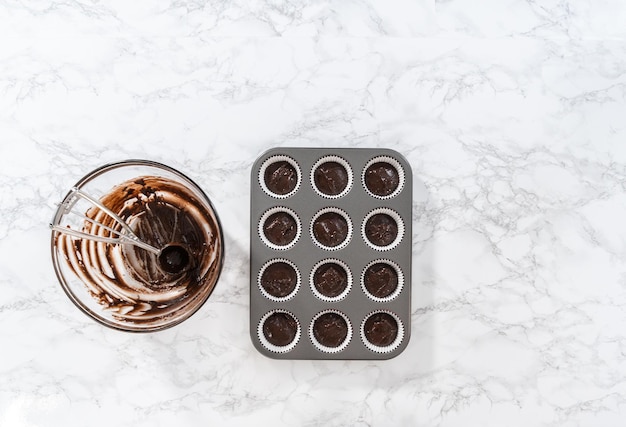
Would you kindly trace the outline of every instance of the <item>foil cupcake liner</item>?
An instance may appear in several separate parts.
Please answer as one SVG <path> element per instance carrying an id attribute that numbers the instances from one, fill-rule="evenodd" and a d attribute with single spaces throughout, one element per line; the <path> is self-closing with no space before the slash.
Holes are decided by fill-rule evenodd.
<path id="1" fill-rule="evenodd" d="M 319 247 L 325 250 L 332 251 L 336 251 L 344 248 L 348 245 L 351 240 L 353 232 L 353 227 L 352 222 L 348 214 L 343 210 L 339 208 L 333 207 L 327 207 L 322 209 L 315 214 L 311 220 L 310 227 L 310 235 L 313 242 Z M 346 237 L 343 242 L 336 246 L 327 246 L 318 241 L 314 233 L 313 229 L 315 224 L 315 220 L 324 214 L 330 212 L 337 213 L 343 217 L 346 221 L 348 230 Z"/>
<path id="2" fill-rule="evenodd" d="M 390 199 L 398 195 L 403 190 L 406 177 L 404 169 L 398 161 L 392 157 L 384 155 L 380 156 L 377 156 L 368 161 L 365 165 L 361 177 L 361 182 L 363 187 L 368 194 L 375 198 L 382 200 Z M 382 163 L 388 163 L 396 169 L 399 181 L 398 186 L 391 194 L 384 196 L 378 195 L 374 193 L 367 187 L 365 178 L 367 169 L 372 165 L 379 162 Z"/>
<path id="3" fill-rule="evenodd" d="M 352 188 L 354 180 L 354 176 L 351 165 L 343 158 L 339 156 L 333 155 L 329 155 L 321 158 L 315 163 L 311 169 L 310 176 L 310 181 L 313 188 L 316 193 L 322 197 L 329 199 L 337 199 L 342 197 L 349 193 Z M 347 173 L 348 177 L 348 181 L 345 189 L 340 193 L 336 195 L 330 195 L 323 192 L 318 188 L 315 182 L 314 175 L 317 168 L 323 164 L 330 162 L 334 162 L 338 163 L 344 167 Z"/>
<path id="4" fill-rule="evenodd" d="M 301 337 L 302 333 L 301 325 L 297 317 L 292 312 L 281 309 L 277 309 L 267 312 L 260 320 L 257 327 L 257 335 L 261 345 L 269 351 L 275 353 L 286 353 L 294 349 L 297 345 Z M 296 335 L 290 343 L 284 346 L 276 346 L 268 341 L 263 332 L 263 326 L 266 320 L 274 313 L 284 313 L 290 316 L 295 320 L 297 327 Z"/>
<path id="5" fill-rule="evenodd" d="M 360 327 L 360 335 L 362 342 L 366 348 L 374 352 L 383 354 L 384 353 L 390 353 L 397 349 L 404 339 L 404 325 L 397 314 L 388 310 L 377 310 L 369 313 L 363 320 Z M 395 340 L 389 346 L 378 346 L 367 340 L 365 333 L 365 324 L 370 317 L 379 313 L 386 313 L 393 317 L 397 323 L 398 330 Z"/>
<path id="6" fill-rule="evenodd" d="M 289 156 L 283 155 L 276 155 L 269 158 L 261 165 L 258 176 L 259 185 L 266 194 L 277 199 L 285 199 L 297 193 L 302 182 L 302 174 L 300 166 L 296 160 Z M 297 177 L 297 181 L 293 190 L 283 195 L 272 192 L 267 186 L 265 179 L 265 172 L 269 166 L 280 161 L 285 161 L 294 167 Z"/>
<path id="7" fill-rule="evenodd" d="M 389 208 L 381 207 L 373 210 L 368 213 L 363 220 L 361 226 L 361 231 L 362 237 L 366 244 L 371 248 L 378 251 L 388 251 L 396 247 L 402 240 L 404 236 L 405 228 L 404 222 L 401 216 L 395 211 Z M 370 218 L 378 214 L 385 214 L 391 217 L 396 222 L 397 228 L 397 236 L 389 245 L 383 246 L 377 245 L 370 241 L 366 234 L 366 224 Z"/>
<path id="8" fill-rule="evenodd" d="M 320 261 L 313 266 L 310 275 L 309 280 L 311 291 L 318 299 L 327 302 L 337 302 L 343 300 L 349 293 L 352 287 L 353 279 L 352 273 L 349 267 L 345 262 L 335 258 L 329 258 Z M 315 286 L 314 275 L 321 266 L 332 263 L 342 266 L 341 267 L 345 270 L 347 277 L 347 284 L 345 289 L 338 295 L 334 297 L 324 296 Z"/>
<path id="9" fill-rule="evenodd" d="M 264 244 L 273 249 L 278 250 L 288 250 L 294 246 L 300 238 L 302 231 L 301 221 L 298 215 L 292 209 L 282 206 L 277 206 L 267 210 L 261 217 L 258 224 L 258 233 L 259 237 Z M 278 245 L 270 241 L 265 234 L 263 228 L 265 221 L 272 215 L 279 212 L 285 212 L 292 216 L 296 223 L 297 230 L 294 239 L 286 245 Z"/>
<path id="10" fill-rule="evenodd" d="M 338 353 L 344 350 L 350 343 L 352 339 L 353 333 L 353 328 L 349 317 L 342 312 L 338 310 L 334 309 L 327 309 L 316 314 L 312 319 L 309 326 L 309 337 L 313 346 L 317 349 L 322 352 L 331 354 L 334 353 Z M 347 334 L 345 339 L 339 346 L 335 347 L 330 347 L 322 345 L 315 337 L 313 331 L 314 326 L 317 319 L 323 315 L 328 313 L 334 313 L 339 315 L 345 320 L 347 327 Z"/>
<path id="11" fill-rule="evenodd" d="M 267 298 L 272 301 L 277 302 L 284 302 L 289 300 L 293 298 L 298 292 L 301 286 L 301 273 L 296 264 L 289 260 L 284 258 L 276 258 L 271 260 L 270 260 L 263 265 L 259 271 L 257 281 L 258 286 L 261 293 Z M 283 297 L 277 297 L 272 295 L 263 287 L 262 282 L 262 278 L 263 274 L 268 267 L 272 265 L 280 262 L 285 263 L 291 266 L 294 270 L 296 274 L 296 284 L 292 292 L 287 295 Z"/>
<path id="12" fill-rule="evenodd" d="M 376 259 L 367 264 L 363 270 L 361 274 L 361 278 L 360 282 L 362 291 L 367 297 L 376 302 L 383 303 L 389 302 L 397 298 L 400 294 L 403 288 L 405 280 L 404 275 L 399 265 L 393 261 L 389 259 Z M 385 297 L 377 297 L 370 293 L 367 289 L 365 285 L 365 275 L 367 270 L 372 266 L 377 264 L 386 264 L 392 267 L 396 272 L 398 278 L 398 282 L 395 290 L 389 295 Z"/>

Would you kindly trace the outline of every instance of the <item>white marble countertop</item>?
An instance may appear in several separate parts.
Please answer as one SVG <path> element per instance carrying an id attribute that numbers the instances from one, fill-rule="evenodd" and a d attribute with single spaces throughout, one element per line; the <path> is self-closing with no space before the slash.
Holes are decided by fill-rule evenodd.
<path id="1" fill-rule="evenodd" d="M 118 0 L 24 1 L 8 0 L 0 5 L 0 313 L 0 426 L 243 426 L 622 426 L 626 415 L 626 5 L 620 0 L 479 1 L 460 0 L 248 1 L 164 0 L 143 3 Z M 249 170 L 258 155 L 273 146 L 389 147 L 404 153 L 429 197 L 413 200 L 412 336 L 406 351 L 390 361 L 276 361 L 259 354 L 250 343 L 248 320 Z M 58 285 L 51 266 L 48 223 L 58 201 L 76 180 L 97 166 L 131 157 L 163 162 L 193 177 L 211 196 L 225 228 L 227 255 L 221 280 L 209 301 L 189 320 L 171 329 L 153 334 L 126 334 L 98 325 L 74 307 Z"/>

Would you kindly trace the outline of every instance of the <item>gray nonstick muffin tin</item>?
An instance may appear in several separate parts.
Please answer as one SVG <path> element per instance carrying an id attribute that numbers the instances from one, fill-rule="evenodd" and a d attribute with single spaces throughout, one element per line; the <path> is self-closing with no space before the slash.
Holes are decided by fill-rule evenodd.
<path id="1" fill-rule="evenodd" d="M 259 352 L 269 357 L 279 359 L 387 359 L 395 357 L 405 349 L 410 336 L 412 201 L 412 173 L 410 165 L 400 153 L 389 149 L 371 148 L 291 148 L 279 147 L 265 152 L 253 164 L 251 173 L 250 250 L 250 331 L 252 342 Z M 326 263 L 337 265 L 346 272 L 346 289 L 338 295 L 323 296 L 313 283 L 315 274 Z M 368 292 L 363 282 L 365 273 L 372 266 L 395 270 L 397 285 L 391 293 L 377 297 Z M 283 266 L 291 272 L 290 285 L 286 295 L 269 292 L 263 285 L 266 272 L 274 263 L 273 271 Z M 398 185 L 389 190 L 370 191 L 369 173 L 378 167 L 396 172 Z M 346 188 L 334 186 L 333 179 L 327 187 L 318 179 L 317 170 L 326 171 L 328 166 L 338 166 L 339 175 L 347 177 Z M 393 235 L 393 225 L 378 234 L 388 239 L 379 245 L 373 244 L 366 230 L 380 221 L 384 224 L 395 223 L 397 232 Z M 344 241 L 322 244 L 316 236 L 329 229 L 327 236 L 336 236 L 332 224 L 342 225 L 339 230 L 348 234 Z M 335 331 L 339 323 L 339 344 L 318 339 L 327 327 Z M 388 338 L 375 346 L 367 337 L 377 333 Z M 336 222 L 317 222 L 322 215 L 330 212 Z M 274 225 L 275 219 L 282 232 L 272 236 L 269 231 Z M 336 314 L 322 317 L 329 323 L 314 320 L 328 312 Z M 395 323 L 396 335 L 384 328 Z M 286 336 L 282 327 L 271 331 L 272 325 L 287 326 Z"/>

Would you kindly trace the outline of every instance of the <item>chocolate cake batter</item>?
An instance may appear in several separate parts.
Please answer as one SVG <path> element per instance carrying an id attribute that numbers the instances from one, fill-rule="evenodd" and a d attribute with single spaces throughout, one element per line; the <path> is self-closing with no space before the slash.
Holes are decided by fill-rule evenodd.
<path id="1" fill-rule="evenodd" d="M 392 294 L 396 289 L 398 285 L 398 276 L 395 269 L 386 263 L 376 263 L 367 268 L 364 275 L 364 285 L 368 292 L 375 297 L 380 298 L 384 298 Z"/>
<path id="2" fill-rule="evenodd" d="M 391 164 L 384 162 L 376 162 L 368 167 L 365 173 L 365 184 L 369 191 L 378 196 L 387 196 L 393 193 L 399 186 L 400 180 L 398 172 Z"/>
<path id="3" fill-rule="evenodd" d="M 383 313 L 375 313 L 366 320 L 364 327 L 364 334 L 366 339 L 375 346 L 384 347 L 391 345 L 396 339 L 398 332 L 398 325 L 394 317 L 387 313 L 381 312 Z"/>
<path id="4" fill-rule="evenodd" d="M 283 246 L 287 245 L 293 241 L 297 234 L 297 224 L 295 219 L 291 215 L 286 212 L 276 212 L 268 217 L 263 224 L 263 231 L 267 239 L 272 243 L 276 245 Z"/>
<path id="5" fill-rule="evenodd" d="M 269 295 L 279 298 L 287 296 L 293 292 L 297 283 L 297 274 L 293 267 L 289 264 L 284 262 L 275 262 L 266 267 L 261 276 L 261 285 Z"/>
<path id="6" fill-rule="evenodd" d="M 315 338 L 322 346 L 334 348 L 340 346 L 345 340 L 348 334 L 348 326 L 344 318 L 336 313 L 330 312 L 322 315 L 315 320 L 313 327 L 313 334 Z"/>
<path id="7" fill-rule="evenodd" d="M 330 298 L 333 298 L 341 294 L 346 289 L 348 282 L 347 274 L 343 267 L 336 263 L 327 263 L 318 267 L 313 276 L 313 282 L 315 287 L 320 294 Z"/>
<path id="8" fill-rule="evenodd" d="M 326 212 L 318 217 L 314 222 L 313 227 L 313 234 L 317 241 L 324 246 L 333 247 L 340 245 L 347 238 L 348 232 L 348 225 L 346 219 L 341 215 L 335 212 Z"/>
<path id="9" fill-rule="evenodd" d="M 278 161 L 267 166 L 265 170 L 264 177 L 266 187 L 272 192 L 279 195 L 284 195 L 289 193 L 294 190 L 297 184 L 297 171 L 293 165 L 286 161 Z"/>
<path id="10" fill-rule="evenodd" d="M 397 238 L 398 228 L 396 221 L 390 216 L 386 214 L 381 213 L 374 215 L 367 220 L 365 227 L 365 234 L 368 240 L 373 244 L 379 246 L 388 246 Z"/>
<path id="11" fill-rule="evenodd" d="M 264 336 L 270 344 L 281 347 L 290 344 L 295 339 L 297 332 L 297 321 L 290 315 L 283 312 L 277 312 L 270 315 L 263 324 L 262 328 Z"/>
<path id="12" fill-rule="evenodd" d="M 334 196 L 339 194 L 345 190 L 348 184 L 348 173 L 343 165 L 337 162 L 326 162 L 317 167 L 314 172 L 314 182 L 318 190 L 324 194 Z"/>

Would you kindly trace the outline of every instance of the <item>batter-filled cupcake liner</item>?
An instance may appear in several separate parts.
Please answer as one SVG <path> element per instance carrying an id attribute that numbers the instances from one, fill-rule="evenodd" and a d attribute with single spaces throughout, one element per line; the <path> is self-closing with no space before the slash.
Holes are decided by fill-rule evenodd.
<path id="1" fill-rule="evenodd" d="M 310 275 L 309 280 L 311 291 L 316 297 L 325 302 L 337 302 L 343 300 L 349 293 L 352 287 L 353 279 L 352 273 L 349 267 L 345 262 L 335 258 L 328 258 L 318 262 L 312 269 Z M 314 277 L 319 268 L 328 264 L 336 264 L 342 267 L 346 274 L 346 287 L 342 292 L 335 296 L 328 296 L 321 293 L 315 285 Z"/>
<path id="2" fill-rule="evenodd" d="M 330 199 L 337 199 L 342 197 L 349 193 L 353 186 L 354 176 L 351 165 L 342 157 L 334 155 L 329 155 L 321 158 L 311 167 L 310 180 L 311 184 L 315 192 L 322 197 Z M 340 164 L 345 169 L 347 176 L 347 181 L 346 186 L 342 191 L 337 194 L 328 194 L 322 191 L 316 184 L 315 175 L 316 170 L 322 165 L 326 163 L 330 163 L 333 162 Z"/>
<path id="3" fill-rule="evenodd" d="M 367 245 L 373 249 L 380 251 L 387 251 L 396 247 L 402 240 L 404 236 L 405 228 L 404 222 L 401 216 L 395 211 L 389 208 L 381 207 L 373 210 L 368 213 L 363 220 L 361 226 L 361 231 L 362 237 Z M 397 231 L 395 239 L 386 245 L 378 245 L 370 240 L 366 233 L 367 223 L 372 217 L 379 214 L 387 215 L 393 219 L 396 223 Z"/>
<path id="4" fill-rule="evenodd" d="M 297 317 L 292 312 L 281 309 L 268 311 L 260 320 L 257 329 L 257 335 L 262 346 L 271 352 L 276 353 L 286 353 L 292 350 L 297 346 L 302 334 L 301 325 Z M 296 327 L 295 335 L 292 341 L 285 345 L 281 346 L 272 344 L 265 335 L 263 330 L 265 322 L 273 315 L 277 313 L 283 313 L 291 317 L 295 321 Z"/>
<path id="5" fill-rule="evenodd" d="M 267 195 L 279 199 L 285 199 L 295 194 L 298 190 L 302 182 L 302 174 L 300 166 L 296 160 L 289 156 L 283 155 L 276 155 L 267 159 L 261 166 L 259 171 L 258 180 L 260 186 Z M 269 189 L 266 182 L 265 175 L 268 167 L 279 162 L 286 162 L 294 168 L 296 173 L 296 180 L 295 187 L 290 191 L 284 194 L 279 194 Z"/>
<path id="6" fill-rule="evenodd" d="M 301 221 L 299 217 L 292 209 L 282 206 L 277 206 L 267 210 L 260 218 L 258 226 L 258 230 L 259 238 L 269 247 L 276 250 L 286 250 L 292 248 L 300 238 L 302 231 Z M 295 220 L 296 226 L 296 232 L 294 238 L 289 242 L 283 245 L 276 244 L 269 240 L 264 230 L 264 224 L 272 214 L 284 212 L 290 215 Z"/>
<path id="7" fill-rule="evenodd" d="M 402 270 L 398 264 L 389 259 L 376 259 L 367 264 L 361 274 L 361 278 L 360 282 L 362 291 L 367 297 L 376 302 L 383 303 L 390 302 L 400 295 L 404 285 L 405 279 Z M 378 264 L 384 264 L 388 265 L 396 272 L 397 278 L 397 284 L 395 289 L 388 295 L 384 297 L 379 297 L 374 295 L 367 289 L 365 281 L 366 272 L 367 272 L 369 268 Z"/>
<path id="8" fill-rule="evenodd" d="M 339 310 L 333 309 L 327 309 L 316 314 L 311 321 L 309 327 L 309 337 L 314 347 L 320 351 L 326 353 L 338 353 L 344 350 L 351 342 L 353 334 L 353 328 L 351 323 L 349 317 Z M 324 315 L 329 313 L 333 313 L 340 316 L 345 321 L 347 329 L 345 339 L 336 347 L 326 346 L 320 343 L 314 334 L 315 322 Z"/>
<path id="9" fill-rule="evenodd" d="M 267 298 L 272 301 L 279 302 L 283 302 L 287 301 L 291 299 L 296 295 L 299 290 L 301 286 L 301 274 L 296 264 L 289 260 L 284 258 L 275 258 L 265 263 L 261 268 L 259 272 L 257 281 L 259 288 L 260 292 Z M 284 263 L 292 267 L 295 273 L 296 277 L 296 282 L 294 286 L 293 290 L 284 296 L 276 296 L 271 294 L 267 291 L 263 285 L 262 280 L 263 276 L 268 267 L 279 263 Z"/>
<path id="10" fill-rule="evenodd" d="M 348 245 L 351 240 L 353 232 L 353 227 L 352 222 L 348 214 L 343 210 L 339 208 L 333 207 L 326 207 L 317 212 L 313 217 L 310 224 L 310 235 L 313 242 L 318 246 L 323 249 L 330 251 L 336 251 L 344 248 Z M 327 213 L 334 213 L 338 214 L 343 217 L 347 224 L 346 237 L 342 242 L 335 246 L 328 246 L 319 241 L 315 235 L 314 230 L 315 225 L 317 219 Z"/>
<path id="11" fill-rule="evenodd" d="M 365 165 L 361 177 L 361 183 L 366 192 L 373 197 L 383 200 L 390 199 L 398 195 L 404 188 L 406 176 L 404 169 L 400 163 L 392 157 L 384 155 L 382 156 L 377 156 L 368 161 Z M 366 175 L 368 168 L 377 163 L 386 163 L 392 166 L 396 171 L 398 175 L 398 184 L 394 191 L 387 195 L 380 195 L 376 194 L 368 188 L 366 181 Z"/>
<path id="12" fill-rule="evenodd" d="M 369 313 L 363 320 L 360 327 L 360 333 L 361 339 L 365 347 L 370 350 L 377 353 L 390 353 L 397 349 L 404 339 L 404 326 L 398 315 L 388 310 L 377 310 Z M 395 339 L 388 345 L 381 346 L 373 343 L 368 340 L 365 329 L 367 321 L 373 316 L 378 315 L 376 314 L 383 313 L 391 316 L 396 321 L 397 331 Z"/>

